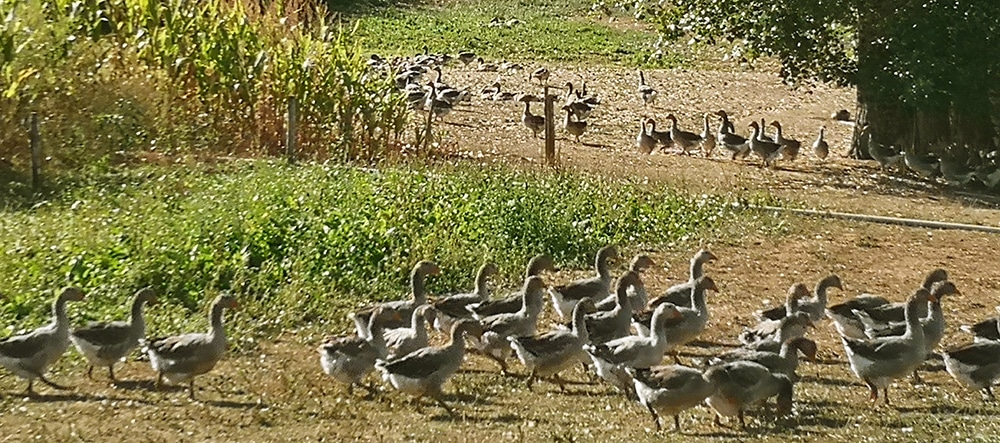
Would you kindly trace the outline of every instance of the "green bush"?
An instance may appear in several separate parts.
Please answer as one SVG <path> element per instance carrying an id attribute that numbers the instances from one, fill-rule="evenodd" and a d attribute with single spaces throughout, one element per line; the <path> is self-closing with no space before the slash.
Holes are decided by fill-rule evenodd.
<path id="1" fill-rule="evenodd" d="M 6 277 L 0 291 L 14 296 L 14 307 L 0 319 L 10 325 L 21 315 L 44 316 L 48 308 L 39 295 L 65 285 L 77 285 L 98 296 L 94 306 L 85 309 L 87 317 L 118 311 L 135 289 L 150 284 L 162 293 L 178 323 L 218 289 L 230 289 L 239 294 L 256 327 L 264 327 L 272 321 L 287 325 L 324 317 L 347 307 L 405 296 L 410 267 L 421 258 L 438 261 L 444 273 L 430 282 L 436 292 L 471 288 L 474 270 L 486 259 L 500 264 L 508 284 L 517 284 L 527 259 L 538 252 L 550 253 L 559 263 L 588 268 L 597 249 L 606 244 L 620 244 L 627 255 L 632 247 L 654 247 L 703 234 L 724 220 L 729 208 L 721 197 L 688 197 L 665 188 L 567 173 L 556 174 L 468 168 L 411 170 L 404 168 L 370 170 L 333 166 L 288 167 L 262 162 L 248 162 L 214 169 L 136 168 L 83 187 L 59 200 L 0 214 L 0 273 Z"/>

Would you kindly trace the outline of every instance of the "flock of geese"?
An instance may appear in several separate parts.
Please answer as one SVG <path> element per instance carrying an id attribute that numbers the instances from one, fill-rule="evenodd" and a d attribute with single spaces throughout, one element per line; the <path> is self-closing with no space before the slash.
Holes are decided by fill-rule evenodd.
<path id="1" fill-rule="evenodd" d="M 529 390 L 537 380 L 548 380 L 565 389 L 561 373 L 570 367 L 582 367 L 648 409 L 659 431 L 661 416 L 673 416 L 675 430 L 680 430 L 680 413 L 703 403 L 714 410 L 717 425 L 722 417 L 736 417 L 745 428 L 744 412 L 775 397 L 778 415 L 791 411 L 799 354 L 815 360 L 817 345 L 806 333 L 826 316 L 834 322 L 852 370 L 869 388 L 873 406 L 881 396 L 888 405 L 888 387 L 894 380 L 913 375 L 943 339 L 946 324 L 941 304 L 944 297 L 961 293 L 942 268 L 931 271 L 905 302 L 893 302 L 881 296 L 863 294 L 835 305 L 828 305 L 828 290 L 843 287 L 837 274 L 824 277 L 812 291 L 803 282 L 792 285 L 783 306 L 756 313 L 760 323 L 739 334 L 740 348 L 683 365 L 677 353 L 705 333 L 710 318 L 708 296 L 719 289 L 703 267 L 717 259 L 709 250 L 700 250 L 691 258 L 688 279 L 652 298 L 640 275 L 655 263 L 645 254 L 635 256 L 624 273 L 614 280 L 609 263 L 619 259 L 618 249 L 610 245 L 597 251 L 594 264 L 595 275 L 558 285 L 547 285 L 542 273 L 556 270 L 552 258 L 541 253 L 528 262 L 521 291 L 494 298 L 488 280 L 498 272 L 498 266 L 486 262 L 477 271 L 474 290 L 431 299 L 427 296 L 426 278 L 441 273 L 432 261 L 419 261 L 411 271 L 411 299 L 376 304 L 349 314 L 357 333 L 326 339 L 318 348 L 321 370 L 353 391 L 364 379 L 375 370 L 389 386 L 414 397 L 433 399 L 452 415 L 453 411 L 444 399 L 442 387 L 460 368 L 468 351 L 494 360 L 503 374 L 511 373 L 510 362 L 515 359 L 527 370 Z M 191 333 L 146 340 L 143 306 L 157 303 L 153 289 L 143 288 L 134 295 L 129 321 L 94 323 L 71 330 L 65 305 L 85 299 L 80 288 L 65 288 L 53 302 L 53 320 L 45 326 L 0 341 L 0 366 L 28 381 L 27 394 L 34 396 L 33 384 L 36 379 L 58 389 L 66 389 L 46 378 L 45 371 L 65 353 L 71 342 L 88 362 L 88 378 L 95 366 L 107 367 L 109 379 L 115 380 L 113 367 L 141 345 L 157 375 L 156 386 L 188 382 L 189 396 L 194 399 L 194 378 L 213 369 L 228 347 L 222 312 L 238 307 L 234 297 L 223 292 L 211 305 L 208 333 Z M 1000 319 L 992 318 L 966 329 L 976 335 L 975 342 L 942 352 L 946 368 L 959 384 L 992 397 L 991 386 L 1000 375 Z M 547 298 L 560 321 L 542 331 L 538 324 Z M 429 328 L 446 334 L 449 340 L 440 346 L 432 344 Z"/>
<path id="2" fill-rule="evenodd" d="M 761 165 L 774 166 L 778 160 L 793 161 L 798 158 L 803 142 L 784 136 L 780 122 L 750 122 L 748 136 L 738 135 L 728 114 L 722 110 L 704 115 L 703 130 L 699 133 L 679 129 L 677 117 L 670 113 L 664 118 L 669 121 L 669 131 L 659 131 L 653 118 L 641 117 L 634 147 L 641 153 L 649 154 L 657 150 L 689 154 L 699 150 L 706 158 L 713 155 L 717 146 L 726 150 L 730 159 L 745 159 L 752 154 L 760 157 Z M 442 118 L 457 106 L 471 102 L 474 93 L 467 88 L 459 88 L 443 82 L 442 67 L 454 58 L 444 54 L 431 54 L 426 51 L 411 59 L 399 59 L 389 62 L 373 54 L 370 65 L 394 72 L 397 86 L 402 90 L 411 109 L 428 111 L 433 117 Z M 588 118 L 601 104 L 601 98 L 588 92 L 585 80 L 579 89 L 571 82 L 564 83 L 566 93 L 561 106 L 563 128 L 578 144 L 588 129 Z M 480 90 L 479 97 L 482 101 L 520 101 L 524 103 L 520 121 L 537 138 L 545 129 L 545 117 L 531 112 L 531 103 L 544 101 L 536 95 L 503 90 L 499 78 Z M 488 64 L 471 52 L 463 51 L 456 58 L 467 66 L 474 61 L 478 61 L 477 70 L 491 72 L 523 70 L 523 66 L 508 63 Z M 636 97 L 645 106 L 653 105 L 658 95 L 657 90 L 647 82 L 644 74 L 640 69 Z M 829 144 L 824 139 L 825 127 L 820 127 L 818 136 L 811 146 L 811 152 L 818 160 L 826 159 L 829 154 Z M 547 68 L 541 67 L 527 74 L 529 82 L 537 80 L 539 85 L 546 85 L 551 75 Z M 713 116 L 718 119 L 717 128 L 713 130 L 710 120 Z M 434 80 L 424 82 L 423 77 L 434 74 Z M 774 127 L 773 136 L 766 133 L 768 127 Z"/>
<path id="3" fill-rule="evenodd" d="M 740 135 L 725 110 L 704 113 L 700 132 L 680 129 L 677 117 L 673 113 L 665 116 L 669 130 L 657 130 L 657 121 L 647 116 L 640 117 L 634 145 L 638 153 L 649 154 L 657 151 L 687 154 L 699 152 L 707 158 L 720 153 L 731 160 L 744 160 L 752 155 L 759 158 L 761 166 L 774 167 L 778 161 L 792 162 L 799 158 L 804 143 L 787 136 L 780 122 L 753 121 L 746 125 L 747 133 Z M 424 52 L 408 59 L 385 60 L 374 54 L 369 65 L 393 73 L 398 87 L 405 95 L 411 109 L 428 111 L 433 117 L 442 118 L 458 106 L 471 103 L 475 94 L 467 87 L 460 88 L 443 82 L 442 68 L 454 59 L 481 72 L 516 73 L 526 69 L 521 64 L 508 62 L 489 63 L 469 51 L 461 51 L 456 57 L 446 54 L 431 54 L 425 46 Z M 1000 186 L 1000 151 L 975 151 L 949 146 L 928 148 L 931 152 L 920 154 L 912 147 L 905 149 L 900 141 L 890 144 L 875 140 L 866 124 L 860 132 L 860 145 L 885 171 L 912 172 L 932 180 L 941 179 L 951 184 L 966 185 L 977 183 L 989 188 Z M 603 103 L 600 97 L 588 92 L 585 80 L 579 89 L 570 81 L 563 86 L 566 92 L 561 107 L 563 128 L 578 144 L 589 129 L 588 118 Z M 524 103 L 520 122 L 537 138 L 545 129 L 545 117 L 531 112 L 531 103 L 544 101 L 538 95 L 504 90 L 498 73 L 497 80 L 479 90 L 479 99 L 485 102 L 520 101 Z M 646 107 L 654 105 L 659 94 L 640 69 L 635 93 L 636 101 Z M 828 158 L 831 149 L 825 138 L 825 126 L 820 126 L 816 137 L 808 148 L 813 158 L 822 161 Z M 542 67 L 528 73 L 527 79 L 546 86 L 551 75 L 549 69 Z M 831 119 L 850 124 L 849 115 L 841 116 L 841 110 Z M 434 80 L 424 82 L 425 76 L 433 73 Z"/>
<path id="4" fill-rule="evenodd" d="M 873 406 L 881 396 L 887 405 L 890 382 L 913 374 L 934 351 L 946 331 L 941 299 L 960 293 L 944 269 L 934 269 L 906 301 L 895 303 L 881 296 L 863 294 L 836 305 L 828 305 L 828 290 L 842 287 L 840 277 L 831 274 L 820 281 L 812 292 L 803 282 L 790 287 L 784 306 L 756 313 L 761 322 L 739 334 L 742 347 L 685 366 L 679 359 L 678 350 L 698 339 L 708 326 L 709 312 L 708 294 L 719 289 L 703 267 L 717 258 L 710 250 L 699 250 L 690 261 L 689 279 L 651 298 L 640 274 L 654 263 L 647 255 L 636 255 L 623 275 L 613 280 L 608 262 L 620 258 L 616 247 L 607 246 L 596 253 L 594 276 L 558 285 L 546 285 L 541 273 L 554 270 L 553 260 L 543 253 L 529 260 L 521 290 L 501 297 L 492 297 L 487 280 L 498 271 L 490 262 L 479 267 L 473 291 L 431 299 L 426 294 L 425 279 L 441 270 L 430 260 L 417 263 L 411 273 L 412 298 L 368 307 L 349 314 L 357 333 L 327 339 L 318 349 L 323 371 L 349 388 L 359 384 L 374 392 L 375 387 L 361 383 L 374 370 L 393 388 L 417 398 L 428 397 L 453 414 L 442 393 L 442 385 L 459 370 L 468 351 L 495 361 L 501 373 L 508 374 L 514 358 L 526 369 L 529 389 L 539 380 L 548 380 L 565 389 L 561 373 L 570 367 L 583 367 L 647 409 L 660 430 L 660 416 L 673 416 L 675 431 L 680 429 L 679 413 L 703 403 L 715 410 L 717 425 L 722 417 L 736 417 L 744 427 L 744 411 L 775 396 L 779 415 L 791 411 L 799 353 L 814 360 L 818 346 L 806 336 L 808 330 L 826 317 L 834 322 L 853 372 L 869 387 Z M 976 341 L 942 353 L 948 372 L 963 386 L 992 396 L 991 385 L 1000 375 L 1000 324 L 995 317 L 972 327 Z M 560 321 L 543 331 L 538 325 L 547 297 Z M 428 329 L 439 331 L 450 338 L 444 345 L 432 345 Z"/>

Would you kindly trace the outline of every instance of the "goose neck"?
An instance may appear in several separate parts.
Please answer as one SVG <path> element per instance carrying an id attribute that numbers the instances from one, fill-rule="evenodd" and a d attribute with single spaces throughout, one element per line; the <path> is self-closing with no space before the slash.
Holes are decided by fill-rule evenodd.
<path id="1" fill-rule="evenodd" d="M 426 292 L 425 275 L 421 272 L 415 271 L 411 277 L 411 287 L 413 299 L 417 305 L 426 303 Z"/>
<path id="2" fill-rule="evenodd" d="M 215 303 L 212 307 L 210 318 L 211 327 L 209 332 L 213 339 L 214 340 L 220 339 L 225 341 L 225 331 L 223 321 L 223 317 L 224 307 L 219 303 Z"/>

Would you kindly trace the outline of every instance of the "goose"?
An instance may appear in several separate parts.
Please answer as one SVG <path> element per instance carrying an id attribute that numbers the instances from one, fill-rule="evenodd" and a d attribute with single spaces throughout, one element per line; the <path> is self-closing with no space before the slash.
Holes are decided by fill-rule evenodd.
<path id="1" fill-rule="evenodd" d="M 681 365 L 669 365 L 665 366 L 656 366 L 646 369 L 626 369 L 632 380 L 637 399 L 652 415 L 658 433 L 661 429 L 659 415 L 673 415 L 674 423 L 673 432 L 680 432 L 680 413 L 700 404 L 716 390 L 715 385 L 706 378 L 701 370 Z"/>
<path id="2" fill-rule="evenodd" d="M 492 100 L 497 100 L 497 96 L 501 91 L 501 85 L 500 81 L 495 81 L 487 86 L 483 87 L 480 91 L 480 96 L 481 100 L 485 101 Z"/>
<path id="3" fill-rule="evenodd" d="M 600 344 L 589 344 L 583 347 L 594 364 L 595 370 L 599 376 L 627 392 L 631 389 L 631 384 L 622 383 L 621 371 L 626 367 L 641 368 L 647 368 L 660 364 L 670 345 L 667 335 L 668 328 L 684 320 L 683 316 L 677 308 L 671 304 L 666 303 L 657 307 L 653 314 L 651 336 L 647 337 L 632 335 L 626 336 Z"/>
<path id="4" fill-rule="evenodd" d="M 793 337 L 783 341 L 778 352 L 743 349 L 737 349 L 723 354 L 710 360 L 710 364 L 738 361 L 749 361 L 761 364 L 774 373 L 786 375 L 792 382 L 797 382 L 800 378 L 796 373 L 799 361 L 797 356 L 800 352 L 812 361 L 816 359 L 817 347 L 814 341 L 804 337 Z"/>
<path id="5" fill-rule="evenodd" d="M 777 396 L 777 414 L 782 415 L 790 414 L 793 403 L 793 383 L 784 374 L 774 374 L 761 364 L 747 361 L 737 361 L 709 367 L 703 375 L 716 389 L 704 400 L 716 413 L 714 423 L 721 426 L 721 417 L 737 416 L 742 427 L 746 429 L 745 412 L 747 407 L 764 401 L 770 397 Z"/>
<path id="6" fill-rule="evenodd" d="M 871 132 L 871 128 L 870 124 L 866 123 L 862 127 L 859 136 L 859 147 L 867 147 L 867 151 L 870 157 L 876 160 L 884 171 L 886 169 L 898 168 L 904 164 L 903 154 L 900 150 L 893 146 L 887 146 L 875 141 Z"/>
<path id="7" fill-rule="evenodd" d="M 613 246 L 605 246 L 598 251 L 595 257 L 594 267 L 597 275 L 588 278 L 576 280 L 566 284 L 553 287 L 549 290 L 555 309 L 563 319 L 568 319 L 576 302 L 585 297 L 601 300 L 609 293 L 611 278 L 608 261 L 619 258 L 618 250 Z"/>
<path id="8" fill-rule="evenodd" d="M 754 312 L 758 321 L 758 325 L 778 322 L 782 319 L 787 317 L 787 315 L 796 313 L 799 309 L 800 297 L 803 293 L 794 285 L 792 288 L 797 290 L 786 293 L 786 298 L 784 304 L 767 310 Z M 808 293 L 807 287 L 804 292 Z"/>
<path id="9" fill-rule="evenodd" d="M 424 104 L 424 109 L 439 119 L 443 118 L 447 114 L 453 109 L 453 103 L 441 98 L 438 92 L 439 88 L 432 83 L 429 84 L 430 92 L 426 98 Z"/>
<path id="10" fill-rule="evenodd" d="M 575 142 L 580 144 L 580 136 L 586 132 L 588 125 L 586 121 L 574 121 L 570 118 L 573 114 L 571 107 L 563 106 L 562 109 L 566 111 L 566 116 L 564 120 L 564 127 L 566 131 L 575 137 Z"/>
<path id="11" fill-rule="evenodd" d="M 457 56 L 458 60 L 463 63 L 463 65 L 467 66 L 471 63 L 477 59 L 476 54 L 471 51 L 460 51 Z"/>
<path id="12" fill-rule="evenodd" d="M 433 324 L 434 328 L 443 333 L 450 332 L 452 323 L 462 318 L 471 318 L 473 313 L 468 309 L 471 305 L 482 303 L 489 299 L 490 293 L 488 286 L 488 279 L 498 273 L 499 269 L 496 264 L 487 261 L 477 270 L 473 292 L 454 294 L 432 302 L 435 314 Z M 516 301 L 520 303 L 520 297 Z"/>
<path id="13" fill-rule="evenodd" d="M 413 312 L 411 318 L 411 323 L 410 327 L 388 329 L 383 331 L 383 335 L 387 352 L 386 358 L 390 360 L 409 353 L 415 350 L 428 346 L 428 335 L 425 324 L 427 316 L 433 316 L 435 312 L 433 307 L 428 304 L 417 307 Z"/>
<path id="14" fill-rule="evenodd" d="M 504 374 L 509 373 L 506 361 L 511 351 L 507 337 L 533 336 L 536 332 L 538 317 L 543 307 L 544 299 L 543 292 L 545 287 L 544 282 L 540 276 L 532 276 L 527 279 L 523 291 L 523 301 L 521 309 L 514 313 L 504 313 L 480 319 L 483 330 L 482 337 L 474 346 L 481 353 L 497 362 Z"/>
<path id="15" fill-rule="evenodd" d="M 784 317 L 787 312 L 803 311 L 808 313 L 812 322 L 818 322 L 824 317 L 828 301 L 828 292 L 830 288 L 835 288 L 843 290 L 841 279 L 836 274 L 831 274 L 820 281 L 816 286 L 813 297 L 807 300 L 796 300 L 796 308 L 791 310 L 786 309 L 786 307 L 777 307 L 761 312 L 758 317 L 762 320 L 768 319 L 773 320 L 778 320 Z"/>
<path id="16" fill-rule="evenodd" d="M 646 83 L 643 72 L 640 70 L 638 71 L 639 77 L 639 84 L 637 89 L 639 94 L 640 98 L 646 106 L 654 103 L 657 95 L 657 91 Z"/>
<path id="17" fill-rule="evenodd" d="M 535 115 L 530 112 L 530 100 L 524 99 L 525 108 L 522 114 L 522 124 L 527 128 L 532 131 L 534 137 L 537 138 L 539 133 L 543 131 L 545 126 L 545 117 L 542 115 Z"/>
<path id="18" fill-rule="evenodd" d="M 145 304 L 154 305 L 158 301 L 152 288 L 145 287 L 135 293 L 131 307 L 130 321 L 123 321 L 92 323 L 84 327 L 76 329 L 71 333 L 70 338 L 76 348 L 89 361 L 87 375 L 91 379 L 94 366 L 107 366 L 110 380 L 116 381 L 113 369 L 114 363 L 121 361 L 139 345 L 139 341 L 145 337 L 145 323 L 143 313 L 143 308 Z"/>
<path id="19" fill-rule="evenodd" d="M 189 385 L 189 397 L 195 400 L 194 385 L 194 377 L 209 372 L 222 357 L 227 347 L 227 340 L 223 322 L 223 313 L 225 309 L 234 309 L 238 307 L 236 299 L 231 295 L 224 293 L 216 297 L 211 306 L 210 315 L 210 330 L 206 333 L 191 333 L 154 339 L 149 341 L 145 350 L 150 360 L 152 368 L 157 374 L 156 386 L 158 390 L 165 379 L 171 385 L 187 381 Z"/>
<path id="20" fill-rule="evenodd" d="M 743 342 L 743 346 L 749 349 L 758 351 L 779 352 L 781 347 L 784 342 L 791 338 L 801 337 L 805 335 L 806 331 L 814 326 L 807 313 L 799 311 L 778 321 L 778 328 L 771 334 L 755 341 L 748 340 Z"/>
<path id="21" fill-rule="evenodd" d="M 877 402 L 879 394 L 878 390 L 882 389 L 885 403 L 889 405 L 888 386 L 893 380 L 910 374 L 924 361 L 926 356 L 924 332 L 916 312 L 920 305 L 926 305 L 928 299 L 933 300 L 933 296 L 926 288 L 919 288 L 908 300 L 905 311 L 907 325 L 905 334 L 901 336 L 884 337 L 873 339 L 856 339 L 844 336 L 841 337 L 852 371 L 867 384 L 870 390 L 870 399 L 873 405 Z"/>
<path id="22" fill-rule="evenodd" d="M 628 288 L 639 283 L 639 275 L 634 271 L 628 271 L 618 279 L 615 286 L 616 304 L 612 310 L 606 311 L 598 311 L 585 317 L 585 321 L 588 329 L 591 343 L 602 343 L 628 335 L 631 322 L 632 310 L 627 292 Z"/>
<path id="23" fill-rule="evenodd" d="M 974 342 L 978 343 L 986 341 L 1000 341 L 1000 317 L 994 317 L 979 322 L 973 325 L 964 325 L 960 327 L 961 330 L 974 335 Z M 1000 313 L 1000 305 L 995 309 Z"/>
<path id="24" fill-rule="evenodd" d="M 750 151 L 758 155 L 762 161 L 762 166 L 772 167 L 780 154 L 782 145 L 761 139 L 761 129 L 757 122 L 751 122 L 749 126 L 751 130 L 751 136 L 748 140 Z"/>
<path id="25" fill-rule="evenodd" d="M 325 340 L 317 349 L 320 356 L 320 363 L 324 373 L 330 376 L 335 380 L 347 385 L 348 394 L 352 394 L 354 385 L 358 384 L 366 375 L 373 371 L 376 360 L 385 356 L 387 352 L 383 332 L 380 328 L 378 319 L 384 314 L 381 307 L 377 307 L 370 317 L 368 326 L 370 329 L 365 336 L 357 335 L 331 337 Z M 370 393 L 374 393 L 375 389 L 371 386 L 365 386 Z"/>
<path id="26" fill-rule="evenodd" d="M 636 284 L 628 287 L 627 292 L 630 305 L 635 313 L 643 311 L 648 301 L 648 295 L 644 285 L 641 279 Z M 637 254 L 630 263 L 629 270 L 636 272 L 641 278 L 641 273 L 646 269 L 656 264 L 653 261 L 648 255 L 642 254 Z M 609 296 L 596 303 L 597 310 L 610 310 L 614 308 L 617 303 L 615 294 Z"/>
<path id="27" fill-rule="evenodd" d="M 547 82 L 550 76 L 550 72 L 546 67 L 541 67 L 536 69 L 536 70 L 529 74 L 529 81 L 536 78 L 539 82 L 539 84 L 544 84 L 542 83 Z"/>
<path id="28" fill-rule="evenodd" d="M 579 102 L 580 101 L 592 107 L 595 107 L 601 104 L 601 99 L 595 95 L 588 94 L 587 89 L 587 82 L 583 80 L 580 91 L 578 93 Z"/>
<path id="29" fill-rule="evenodd" d="M 657 143 L 656 139 L 647 132 L 647 125 L 649 120 L 640 118 L 639 122 L 640 124 L 638 133 L 636 137 L 636 146 L 641 154 L 650 154 L 655 148 Z M 654 126 L 655 122 L 653 122 Z"/>
<path id="30" fill-rule="evenodd" d="M 677 118 L 672 114 L 668 114 L 665 119 L 670 120 L 670 133 L 673 144 L 681 149 L 682 153 L 687 155 L 691 149 L 702 142 L 702 138 L 698 134 L 678 129 L 677 122 Z"/>
<path id="31" fill-rule="evenodd" d="M 819 131 L 817 138 L 812 145 L 812 151 L 815 157 L 821 160 L 823 160 L 827 158 L 829 154 L 829 147 L 828 143 L 824 140 L 825 126 L 820 126 Z"/>
<path id="32" fill-rule="evenodd" d="M 54 388 L 64 390 L 68 388 L 55 383 L 45 377 L 44 371 L 61 357 L 70 344 L 70 336 L 69 321 L 66 310 L 66 303 L 73 301 L 82 301 L 85 295 L 78 287 L 67 287 L 61 291 L 52 303 L 52 318 L 51 322 L 28 333 L 8 337 L 0 341 L 0 365 L 17 376 L 29 380 L 25 393 L 34 397 L 33 382 L 37 379 Z"/>
<path id="33" fill-rule="evenodd" d="M 595 106 L 583 101 L 579 100 L 575 100 L 567 104 L 566 105 L 572 113 L 577 120 L 586 120 L 591 114 L 594 110 Z"/>
<path id="34" fill-rule="evenodd" d="M 995 398 L 991 388 L 994 383 L 1000 376 L 1000 341 L 983 341 L 971 343 L 950 349 L 943 353 L 946 370 L 959 384 L 969 389 L 982 391 L 991 399 Z"/>
<path id="35" fill-rule="evenodd" d="M 801 142 L 797 140 L 785 138 L 783 137 L 781 124 L 776 120 L 771 122 L 771 126 L 775 127 L 776 131 L 774 139 L 774 142 L 781 145 L 781 155 L 783 159 L 790 161 L 794 161 L 797 157 L 801 147 Z"/>
<path id="36" fill-rule="evenodd" d="M 810 318 L 810 313 L 799 310 L 798 312 L 793 312 L 789 315 L 777 320 L 766 319 L 760 322 L 752 328 L 744 330 L 739 336 L 740 341 L 746 345 L 751 345 L 760 341 L 774 341 L 786 320 L 793 315 L 804 315 L 807 319 Z M 811 294 L 807 286 L 801 283 L 795 283 L 787 291 L 786 307 L 791 307 L 794 311 L 799 308 L 799 300 L 804 297 L 809 297 Z M 804 334 L 806 328 L 803 327 L 800 332 Z"/>
<path id="37" fill-rule="evenodd" d="M 482 57 L 477 57 L 477 61 L 478 65 L 476 70 L 482 72 L 496 72 L 499 70 L 499 66 L 497 64 L 485 62 Z"/>
<path id="38" fill-rule="evenodd" d="M 378 325 L 382 329 L 387 329 L 405 327 L 411 318 L 413 311 L 416 307 L 427 303 L 425 279 L 428 275 L 440 275 L 440 269 L 437 264 L 431 261 L 423 260 L 413 266 L 410 276 L 410 282 L 412 299 L 388 302 L 375 306 L 381 306 L 384 314 L 382 318 L 386 323 Z M 349 314 L 349 318 L 354 322 L 357 334 L 362 337 L 367 338 L 369 318 L 375 307 L 368 307 L 357 312 Z"/>
<path id="39" fill-rule="evenodd" d="M 691 293 L 696 280 L 704 275 L 704 265 L 718 259 L 711 251 L 705 249 L 698 250 L 690 261 L 689 270 L 689 277 L 687 281 L 683 283 L 673 285 L 666 290 L 664 294 L 650 301 L 649 308 L 654 309 L 657 304 L 667 302 L 671 303 L 677 306 L 685 306 L 690 307 Z"/>
<path id="40" fill-rule="evenodd" d="M 564 383 L 558 373 L 578 362 L 583 355 L 583 346 L 589 343 L 589 336 L 584 316 L 596 310 L 592 299 L 584 298 L 574 307 L 573 314 L 572 329 L 568 331 L 560 327 L 540 335 L 516 337 L 512 336 L 507 338 L 511 347 L 522 363 L 530 372 L 527 382 L 528 390 L 532 388 L 534 380 L 539 377 L 551 377 L 559 386 L 561 390 L 565 390 Z"/>
<path id="41" fill-rule="evenodd" d="M 942 160 L 932 153 L 922 154 L 915 153 L 913 149 L 903 149 L 903 156 L 904 164 L 911 170 L 924 177 L 932 179 L 941 176 L 940 164 Z"/>
<path id="42" fill-rule="evenodd" d="M 467 308 L 475 318 L 480 319 L 485 317 L 503 313 L 510 313 L 517 312 L 523 306 L 523 291 L 516 291 L 502 298 L 494 300 L 489 300 L 476 304 L 470 304 Z M 536 255 L 530 259 L 526 267 L 524 278 L 525 284 L 530 277 L 539 275 L 544 271 L 555 271 L 554 263 L 551 257 L 544 253 Z"/>
<path id="43" fill-rule="evenodd" d="M 864 331 L 865 327 L 858 318 L 854 311 L 858 310 L 867 312 L 871 318 L 881 321 L 905 321 L 904 311 L 905 303 L 890 303 L 885 297 L 869 294 L 862 294 L 845 302 L 828 307 L 825 314 L 833 321 L 839 335 L 862 339 L 867 337 Z M 936 268 L 926 275 L 921 286 L 929 292 L 935 283 L 949 279 L 946 269 Z M 925 307 L 920 307 L 916 314 L 921 317 L 926 315 Z"/>
<path id="44" fill-rule="evenodd" d="M 709 276 L 702 276 L 696 282 L 691 294 L 690 308 L 681 306 L 676 306 L 683 318 L 678 322 L 669 324 L 666 329 L 666 335 L 668 339 L 668 348 L 674 351 L 674 361 L 678 361 L 676 349 L 696 339 L 705 329 L 710 316 L 706 301 L 706 291 L 719 291 L 714 281 Z"/>
<path id="45" fill-rule="evenodd" d="M 667 148 L 673 145 L 671 137 L 671 133 L 668 131 L 658 131 L 656 128 L 656 121 L 650 117 L 647 122 L 650 126 L 649 134 L 655 141 L 657 145 L 663 148 Z"/>
<path id="46" fill-rule="evenodd" d="M 701 147 L 705 157 L 711 157 L 716 147 L 716 135 L 711 131 L 709 120 L 709 115 L 707 112 L 704 116 L 704 121 L 702 133 L 700 134 L 701 140 Z"/>
<path id="47" fill-rule="evenodd" d="M 728 114 L 723 110 L 719 110 L 714 114 L 721 118 L 719 128 L 717 132 L 717 143 L 721 143 L 724 149 L 730 152 L 731 156 L 731 160 L 735 160 L 737 156 L 745 158 L 750 152 L 749 144 L 747 139 L 732 132 L 732 124 L 728 118 Z"/>
<path id="48" fill-rule="evenodd" d="M 449 342 L 442 346 L 434 346 L 422 348 L 393 361 L 377 360 L 374 367 L 382 374 L 383 379 L 389 383 L 396 389 L 419 399 L 424 396 L 431 397 L 451 415 L 455 415 L 443 398 L 442 386 L 460 367 L 465 355 L 465 336 L 479 337 L 482 333 L 482 326 L 475 320 L 463 319 L 453 325 Z"/>

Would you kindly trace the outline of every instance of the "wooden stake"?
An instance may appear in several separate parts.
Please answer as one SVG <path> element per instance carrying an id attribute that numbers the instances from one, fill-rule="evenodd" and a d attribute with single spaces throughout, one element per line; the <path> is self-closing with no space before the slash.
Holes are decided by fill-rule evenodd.
<path id="1" fill-rule="evenodd" d="M 31 154 L 31 176 L 33 189 L 38 189 L 41 184 L 41 179 L 40 172 L 42 155 L 41 150 L 41 143 L 38 117 L 37 112 L 32 112 L 30 122 L 29 135 Z"/>
<path id="2" fill-rule="evenodd" d="M 555 165 L 557 161 L 555 153 L 554 105 L 554 97 L 549 94 L 549 87 L 546 85 L 543 90 L 544 104 L 545 130 L 545 143 L 544 147 L 545 153 L 545 161 L 547 165 Z"/>
<path id="3" fill-rule="evenodd" d="M 286 137 L 285 141 L 287 158 L 290 165 L 296 163 L 297 149 L 297 125 L 298 119 L 297 98 L 293 96 L 288 96 L 288 105 L 286 127 Z"/>

